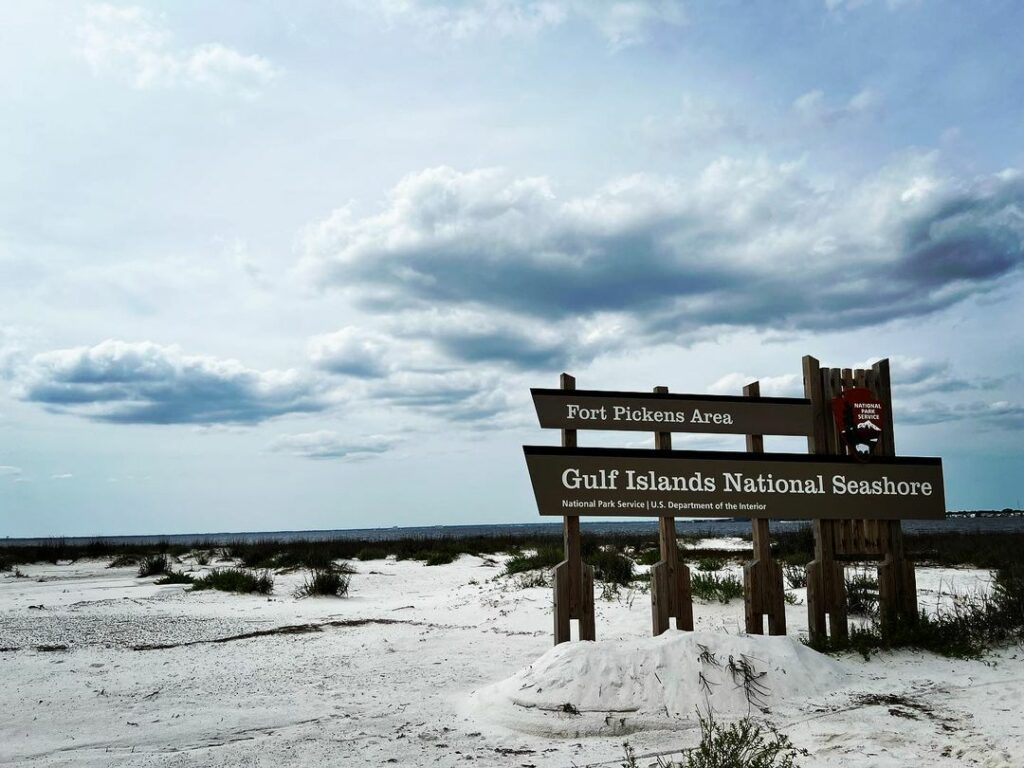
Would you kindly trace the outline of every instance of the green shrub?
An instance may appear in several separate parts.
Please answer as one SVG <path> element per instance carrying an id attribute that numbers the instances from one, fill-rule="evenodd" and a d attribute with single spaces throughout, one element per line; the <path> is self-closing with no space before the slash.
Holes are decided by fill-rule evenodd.
<path id="1" fill-rule="evenodd" d="M 139 577 L 147 577 L 166 573 L 169 566 L 167 555 L 161 554 L 145 558 L 139 565 L 138 574 Z"/>
<path id="2" fill-rule="evenodd" d="M 742 598 L 744 593 L 743 584 L 736 576 L 730 575 L 720 576 L 698 572 L 691 574 L 691 589 L 692 595 L 706 600 L 717 600 L 724 604 L 735 598 Z"/>
<path id="3" fill-rule="evenodd" d="M 660 561 L 661 557 L 660 550 L 657 548 L 651 548 L 639 552 L 636 557 L 637 564 L 650 566 L 655 564 Z"/>
<path id="4" fill-rule="evenodd" d="M 190 574 L 179 571 L 167 570 L 166 575 L 153 582 L 158 585 L 173 584 L 190 584 L 194 583 L 194 577 Z"/>
<path id="5" fill-rule="evenodd" d="M 194 581 L 193 590 L 213 589 L 223 591 L 238 593 L 247 593 L 268 594 L 272 591 L 274 582 L 273 577 L 266 571 L 256 574 L 248 570 L 237 568 L 226 568 L 211 571 Z"/>
<path id="6" fill-rule="evenodd" d="M 505 562 L 504 575 L 510 575 L 540 568 L 552 568 L 564 560 L 562 545 L 550 545 L 537 549 L 534 553 L 527 554 L 520 552 L 514 554 Z"/>
<path id="7" fill-rule="evenodd" d="M 5 558 L 0 557 L 0 572 L 5 572 L 13 570 L 14 566 L 13 562 Z"/>
<path id="8" fill-rule="evenodd" d="M 387 558 L 387 553 L 382 547 L 364 547 L 354 556 L 361 561 L 372 560 L 382 560 Z"/>
<path id="9" fill-rule="evenodd" d="M 424 553 L 424 557 L 415 559 L 423 559 L 426 566 L 436 566 L 448 564 L 454 562 L 458 555 L 457 553 L 450 551 L 439 551 L 435 552 Z"/>
<path id="10" fill-rule="evenodd" d="M 724 726 L 715 721 L 710 713 L 706 718 L 698 712 L 701 735 L 700 744 L 682 755 L 679 761 L 671 760 L 667 762 L 658 757 L 658 768 L 796 768 L 796 758 L 809 753 L 793 746 L 789 738 L 770 725 L 761 725 L 747 717 Z M 631 745 L 624 744 L 625 760 L 621 768 L 639 768 L 640 764 Z"/>
<path id="11" fill-rule="evenodd" d="M 702 558 L 697 562 L 696 566 L 698 570 L 706 572 L 713 572 L 721 570 L 724 567 L 725 563 L 722 559 L 711 557 L 706 558 Z"/>
<path id="12" fill-rule="evenodd" d="M 806 588 L 807 584 L 807 577 L 806 568 L 802 565 L 784 564 L 782 567 L 785 580 L 789 587 L 792 589 Z"/>
<path id="13" fill-rule="evenodd" d="M 865 571 L 858 570 L 845 576 L 845 584 L 847 596 L 847 609 L 849 614 L 869 617 L 876 616 L 878 611 L 878 582 L 875 576 Z"/>
<path id="14" fill-rule="evenodd" d="M 813 559 L 815 549 L 813 529 L 811 525 L 805 525 L 795 529 L 777 533 L 772 536 L 773 542 L 771 546 L 771 551 L 774 558 L 781 561 L 793 564 L 806 564 Z"/>
<path id="15" fill-rule="evenodd" d="M 593 553 L 586 558 L 587 562 L 594 566 L 595 580 L 627 587 L 635 575 L 633 561 L 619 552 L 608 549 L 602 549 Z"/>
<path id="16" fill-rule="evenodd" d="M 550 584 L 546 576 L 541 572 L 535 572 L 531 573 L 525 573 L 519 576 L 515 582 L 516 589 L 523 589 L 535 587 L 550 587 Z"/>
<path id="17" fill-rule="evenodd" d="M 140 557 L 136 555 L 118 555 L 111 560 L 107 567 L 110 568 L 133 567 L 138 566 L 140 559 Z"/>
<path id="18" fill-rule="evenodd" d="M 700 716 L 701 742 L 697 748 L 688 753 L 682 765 L 688 768 L 794 768 L 796 757 L 803 753 L 795 748 L 787 737 L 768 725 L 760 725 L 747 717 L 722 727 L 709 713 L 707 718 Z"/>
<path id="19" fill-rule="evenodd" d="M 957 596 L 951 607 L 940 610 L 934 617 L 922 612 L 915 622 L 905 622 L 885 627 L 877 617 L 869 626 L 852 628 L 847 643 L 830 642 L 818 648 L 827 651 L 857 651 L 867 659 L 873 651 L 905 647 L 912 647 L 951 657 L 978 657 L 995 646 L 1024 642 L 1024 569 L 1018 565 L 997 569 L 991 596 L 983 594 Z"/>
<path id="20" fill-rule="evenodd" d="M 324 596 L 343 597 L 348 594 L 350 579 L 349 575 L 336 569 L 328 570 L 312 570 L 309 577 L 302 586 L 297 589 L 295 593 L 297 597 L 316 596 Z"/>
<path id="21" fill-rule="evenodd" d="M 195 554 L 195 563 L 201 566 L 205 566 L 209 564 L 211 557 L 211 552 L 207 551 L 200 551 Z"/>

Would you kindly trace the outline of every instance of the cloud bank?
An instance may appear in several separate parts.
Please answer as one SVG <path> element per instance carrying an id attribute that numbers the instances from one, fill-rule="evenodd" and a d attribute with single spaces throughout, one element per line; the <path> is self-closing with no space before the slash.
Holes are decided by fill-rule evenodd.
<path id="1" fill-rule="evenodd" d="M 1011 171 L 967 181 L 938 175 L 930 158 L 916 158 L 848 186 L 818 184 L 794 166 L 720 159 L 690 181 L 639 175 L 616 180 L 587 195 L 560 199 L 545 178 L 511 178 L 499 170 L 458 171 L 443 166 L 407 176 L 395 186 L 383 211 L 362 217 L 346 206 L 307 231 L 303 266 L 319 286 L 346 289 L 363 309 L 379 313 L 447 313 L 453 321 L 433 337 L 459 360 L 500 359 L 524 368 L 562 360 L 588 323 L 618 326 L 648 342 L 682 341 L 711 329 L 818 330 L 865 327 L 939 311 L 1020 274 L 1024 258 L 1024 178 Z M 497 320 L 467 327 L 456 318 L 474 312 Z M 518 334 L 532 323 L 545 325 L 549 334 Z"/>
<path id="2" fill-rule="evenodd" d="M 59 350 L 38 354 L 20 371 L 15 392 L 21 399 L 42 405 L 55 412 L 75 414 L 95 421 L 128 424 L 255 424 L 281 415 L 322 411 L 330 404 L 323 386 L 314 377 L 295 371 L 260 371 L 248 368 L 234 360 L 184 354 L 176 347 L 167 347 L 148 342 L 132 343 L 108 340 L 94 346 Z"/>

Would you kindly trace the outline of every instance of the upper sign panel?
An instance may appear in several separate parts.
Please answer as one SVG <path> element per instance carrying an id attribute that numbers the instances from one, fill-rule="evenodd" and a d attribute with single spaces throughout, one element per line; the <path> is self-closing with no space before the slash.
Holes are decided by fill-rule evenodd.
<path id="1" fill-rule="evenodd" d="M 723 396 L 550 389 L 535 388 L 531 390 L 541 428 L 643 431 L 650 432 L 691 432 L 737 434 L 806 436 L 812 432 L 812 413 L 810 400 L 794 398 Z"/>

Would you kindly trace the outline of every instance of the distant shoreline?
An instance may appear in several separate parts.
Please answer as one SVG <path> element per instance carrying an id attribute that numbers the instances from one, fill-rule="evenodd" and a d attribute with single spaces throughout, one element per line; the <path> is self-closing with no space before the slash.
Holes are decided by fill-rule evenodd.
<path id="1" fill-rule="evenodd" d="M 271 541 L 284 542 L 302 540 L 319 541 L 337 539 L 387 540 L 417 538 L 455 538 L 522 534 L 531 535 L 560 535 L 562 522 L 472 525 L 414 526 L 404 527 L 238 532 L 125 535 L 10 537 L 0 538 L 0 547 L 29 546 L 59 541 L 73 546 L 97 542 L 108 544 L 137 544 L 158 543 L 215 545 L 236 542 Z M 904 529 L 907 533 L 952 531 L 986 533 L 1004 531 L 1024 531 L 1024 510 L 979 510 L 950 512 L 945 521 L 927 520 L 904 521 Z M 689 519 L 676 520 L 676 528 L 680 535 L 698 535 L 712 537 L 750 535 L 749 518 L 711 519 Z M 657 530 L 656 520 L 633 520 L 626 521 L 581 522 L 582 530 L 592 533 L 649 533 Z M 809 521 L 772 521 L 772 529 L 783 531 L 793 531 L 809 525 Z"/>

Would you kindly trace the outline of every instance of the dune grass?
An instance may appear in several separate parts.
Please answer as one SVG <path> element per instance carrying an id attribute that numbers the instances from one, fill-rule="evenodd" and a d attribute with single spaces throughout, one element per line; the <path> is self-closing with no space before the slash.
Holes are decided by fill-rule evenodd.
<path id="1" fill-rule="evenodd" d="M 849 639 L 843 643 L 832 641 L 815 647 L 828 652 L 856 651 L 868 660 L 873 652 L 901 648 L 914 648 L 952 657 L 977 658 L 996 647 L 1024 642 L 1024 564 L 1017 563 L 995 570 L 995 581 L 991 596 L 983 593 L 958 596 L 950 607 L 941 609 L 931 616 L 922 611 L 916 622 L 886 628 L 879 617 L 866 626 L 851 628 Z"/>
<path id="2" fill-rule="evenodd" d="M 721 576 L 711 573 L 698 572 L 691 573 L 691 589 L 692 595 L 709 601 L 716 600 L 724 604 L 734 599 L 743 597 L 743 584 L 736 576 L 730 575 Z"/>
<path id="3" fill-rule="evenodd" d="M 166 554 L 160 554 L 147 557 L 140 562 L 138 570 L 138 577 L 146 577 L 163 574 L 167 572 L 169 567 L 169 562 Z"/>
<path id="4" fill-rule="evenodd" d="M 191 574 L 180 571 L 176 571 L 172 569 L 167 571 L 165 575 L 153 582 L 158 585 L 175 584 L 193 584 L 195 580 Z"/>
<path id="5" fill-rule="evenodd" d="M 192 590 L 199 590 L 211 589 L 228 592 L 237 593 L 269 594 L 273 591 L 274 580 L 268 571 L 257 573 L 241 568 L 225 568 L 211 571 L 194 580 Z"/>
<path id="6" fill-rule="evenodd" d="M 296 589 L 294 595 L 298 597 L 314 597 L 318 596 L 341 597 L 347 596 L 350 583 L 350 575 L 337 569 L 313 569 L 302 586 Z"/>

